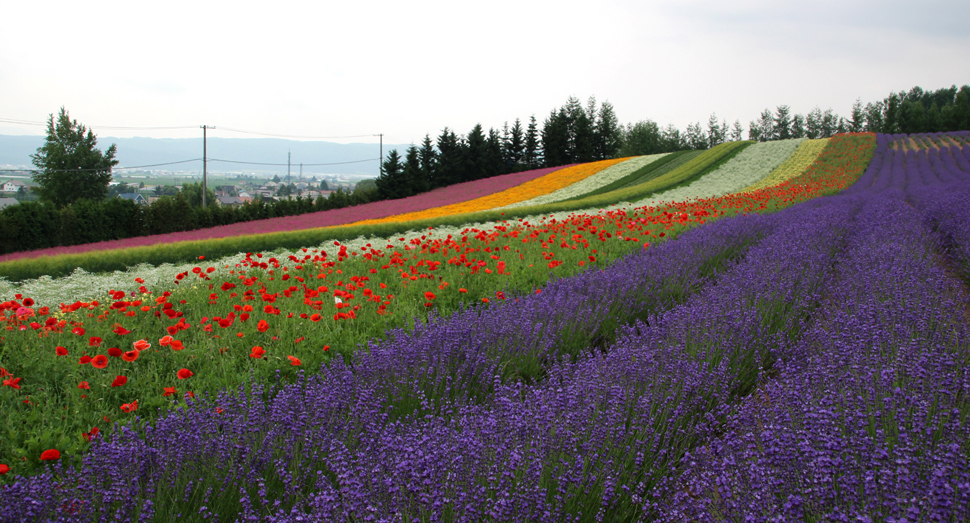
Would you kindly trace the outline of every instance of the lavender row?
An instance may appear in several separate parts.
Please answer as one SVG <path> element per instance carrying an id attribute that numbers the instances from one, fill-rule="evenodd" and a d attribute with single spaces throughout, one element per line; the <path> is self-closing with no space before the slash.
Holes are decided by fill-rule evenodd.
<path id="1" fill-rule="evenodd" d="M 711 224 L 659 249 L 622 261 L 610 269 L 552 283 L 541 295 L 526 297 L 483 315 L 470 310 L 410 332 L 401 331 L 351 366 L 336 364 L 297 385 L 225 396 L 163 419 L 140 434 L 126 429 L 94 448 L 79 471 L 60 470 L 60 477 L 85 493 L 103 492 L 102 496 L 65 497 L 50 489 L 51 476 L 31 477 L 4 491 L 4 499 L 21 506 L 37 502 L 39 512 L 67 502 L 107 520 L 106 507 L 125 515 L 160 512 L 170 517 L 173 504 L 235 518 L 272 514 L 285 521 L 294 510 L 325 520 L 451 519 L 456 521 L 503 520 L 592 520 L 599 509 L 638 515 L 653 486 L 667 477 L 680 455 L 711 430 L 731 402 L 751 388 L 774 354 L 796 340 L 829 278 L 834 258 L 851 231 L 844 226 L 846 210 L 819 203 L 767 217 L 755 216 Z M 522 347 L 553 362 L 559 359 L 553 332 L 566 336 L 604 331 L 596 318 L 630 311 L 630 298 L 663 295 L 676 307 L 640 306 L 645 320 L 623 329 L 623 340 L 604 351 L 576 353 L 576 360 L 542 365 L 546 372 L 533 383 L 502 378 Z M 726 255 L 765 236 L 719 278 L 685 300 L 669 289 L 689 290 Z"/>
<path id="2" fill-rule="evenodd" d="M 870 197 L 854 223 L 859 232 L 850 245 L 839 269 L 840 277 L 811 331 L 785 361 L 777 380 L 768 382 L 747 400 L 732 420 L 726 436 L 693 452 L 685 462 L 689 472 L 668 488 L 670 504 L 662 508 L 662 521 L 795 521 L 965 521 L 970 515 L 970 471 L 967 466 L 970 377 L 967 372 L 969 332 L 959 316 L 967 303 L 934 255 L 930 231 L 915 218 L 899 192 Z"/>
<path id="3" fill-rule="evenodd" d="M 66 467 L 56 474 L 21 479 L 18 484 L 0 489 L 0 504 L 16 507 L 25 514 L 46 515 L 70 497 L 50 488 L 55 477 L 81 491 L 106 493 L 98 504 L 88 496 L 71 500 L 69 505 L 107 517 L 103 511 L 118 503 L 120 514 L 136 513 L 145 496 L 158 485 L 170 487 L 198 474 L 218 474 L 219 467 L 206 465 L 213 457 L 238 464 L 226 474 L 244 474 L 247 485 L 258 483 L 250 474 L 261 474 L 275 459 L 272 454 L 279 448 L 300 449 L 290 439 L 318 428 L 303 419 L 335 419 L 326 430 L 349 445 L 369 426 L 371 433 L 400 419 L 446 413 L 461 406 L 492 401 L 495 387 L 513 378 L 542 379 L 542 369 L 560 358 L 588 354 L 593 341 L 609 338 L 616 325 L 672 307 L 716 278 L 727 262 L 744 254 L 746 246 L 759 240 L 767 231 L 768 221 L 754 217 L 745 224 L 728 221 L 686 233 L 678 239 L 620 261 L 603 271 L 589 271 L 572 279 L 553 281 L 540 294 L 508 298 L 505 306 L 482 310 L 468 309 L 408 330 L 391 331 L 388 342 L 372 345 L 362 358 L 347 365 L 338 363 L 322 369 L 322 374 L 290 388 L 263 387 L 237 394 L 227 394 L 146 428 L 143 435 L 123 429 L 119 440 L 96 446 L 78 472 Z M 293 393 L 303 398 L 295 404 L 289 400 Z"/>

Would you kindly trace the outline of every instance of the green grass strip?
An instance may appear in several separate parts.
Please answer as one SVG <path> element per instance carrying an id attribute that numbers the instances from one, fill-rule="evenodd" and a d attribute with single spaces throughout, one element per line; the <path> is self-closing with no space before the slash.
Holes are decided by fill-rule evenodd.
<path id="1" fill-rule="evenodd" d="M 601 194 L 622 188 L 646 176 L 659 176 L 669 171 L 672 167 L 667 168 L 673 163 L 680 165 L 679 159 L 688 154 L 696 153 L 698 154 L 702 151 L 679 151 L 667 155 L 657 160 L 646 165 L 624 177 L 607 184 L 585 194 L 579 195 L 562 201 L 571 201 Z"/>
<path id="2" fill-rule="evenodd" d="M 0 263 L 0 276 L 14 282 L 48 276 L 57 278 L 69 275 L 77 268 L 93 273 L 120 271 L 143 263 L 153 265 L 186 263 L 204 256 L 210 260 L 247 252 L 261 252 L 319 246 L 325 242 L 350 240 L 360 237 L 389 237 L 410 231 L 446 225 L 460 227 L 466 224 L 515 219 L 560 212 L 567 212 L 593 208 L 605 208 L 620 202 L 637 200 L 690 179 L 746 142 L 724 143 L 704 152 L 688 163 L 648 183 L 578 200 L 502 210 L 494 210 L 430 218 L 416 221 L 321 228 L 201 240 L 45 257 L 13 260 Z"/>
<path id="3" fill-rule="evenodd" d="M 629 182 L 615 189 L 630 187 L 638 185 L 659 177 L 685 164 L 705 152 L 704 150 L 691 150 L 678 152 L 679 156 L 655 171 L 645 173 L 639 178 L 630 180 Z"/>

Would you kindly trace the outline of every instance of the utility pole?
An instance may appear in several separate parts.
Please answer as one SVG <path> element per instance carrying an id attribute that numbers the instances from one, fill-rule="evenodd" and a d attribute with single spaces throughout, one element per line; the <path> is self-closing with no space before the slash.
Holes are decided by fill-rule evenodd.
<path id="1" fill-rule="evenodd" d="M 383 150 L 382 141 L 383 133 L 379 134 L 380 138 L 380 149 L 379 170 L 379 175 L 383 174 L 383 168 L 382 164 L 383 160 Z"/>
<path id="2" fill-rule="evenodd" d="M 206 206 L 207 177 L 207 138 L 206 134 L 207 128 L 211 128 L 215 129 L 215 126 L 210 126 L 204 125 L 200 127 L 203 129 L 203 146 L 204 144 L 203 153 L 203 173 L 202 196 L 202 204 L 203 210 Z"/>
<path id="3" fill-rule="evenodd" d="M 291 154 L 289 150 L 288 151 L 288 155 L 287 172 L 286 183 L 289 184 L 290 182 L 290 164 Z"/>

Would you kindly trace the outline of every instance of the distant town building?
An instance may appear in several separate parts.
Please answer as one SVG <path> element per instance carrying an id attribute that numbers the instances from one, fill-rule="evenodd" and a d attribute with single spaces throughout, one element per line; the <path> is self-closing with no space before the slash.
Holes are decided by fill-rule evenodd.
<path id="1" fill-rule="evenodd" d="M 222 206 L 237 207 L 241 206 L 244 202 L 241 198 L 234 196 L 217 196 L 216 200 L 219 205 Z"/>
<path id="2" fill-rule="evenodd" d="M 144 205 L 148 203 L 145 197 L 139 193 L 122 193 L 117 196 L 120 198 L 133 201 L 138 204 Z"/>
<path id="3" fill-rule="evenodd" d="M 20 203 L 15 198 L 3 197 L 5 198 L 0 198 L 0 209 L 13 205 L 16 205 Z"/>
<path id="4" fill-rule="evenodd" d="M 11 180 L 4 183 L 0 187 L 0 191 L 5 192 L 17 192 L 20 188 L 24 188 L 26 190 L 30 188 L 28 184 L 22 181 L 18 180 Z"/>

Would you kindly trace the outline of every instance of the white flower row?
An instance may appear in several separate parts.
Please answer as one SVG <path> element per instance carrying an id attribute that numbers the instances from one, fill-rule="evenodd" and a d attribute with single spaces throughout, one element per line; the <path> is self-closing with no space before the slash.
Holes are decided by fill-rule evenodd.
<path id="1" fill-rule="evenodd" d="M 610 184 L 661 158 L 670 153 L 661 153 L 652 155 L 635 157 L 623 162 L 612 165 L 587 178 L 568 186 L 548 194 L 539 196 L 532 199 L 501 207 L 505 209 L 526 206 L 547 204 L 561 201 L 584 195 L 599 188 Z"/>
<path id="2" fill-rule="evenodd" d="M 805 138 L 764 142 L 754 144 L 746 148 L 717 169 L 686 186 L 671 189 L 634 203 L 633 207 L 654 206 L 666 203 L 717 197 L 739 191 L 766 177 L 793 154 Z"/>

